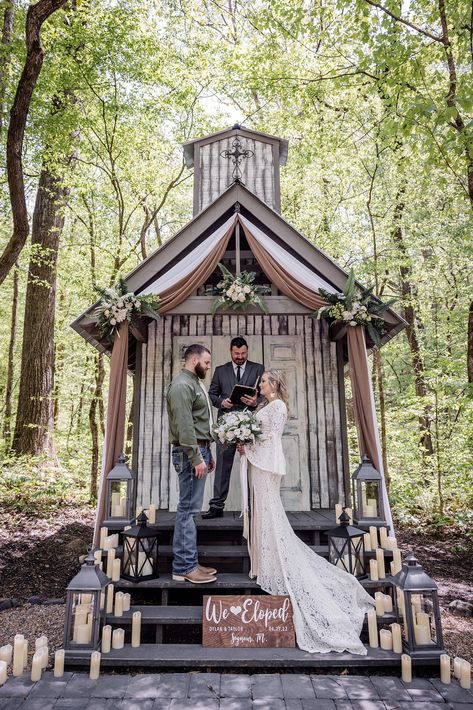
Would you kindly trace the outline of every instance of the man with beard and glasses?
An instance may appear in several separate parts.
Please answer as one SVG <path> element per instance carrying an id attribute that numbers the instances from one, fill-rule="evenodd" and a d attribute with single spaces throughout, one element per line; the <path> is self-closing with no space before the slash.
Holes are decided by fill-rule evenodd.
<path id="1" fill-rule="evenodd" d="M 178 476 L 179 486 L 179 500 L 176 513 L 173 541 L 173 556 L 172 576 L 174 581 L 188 581 L 198 585 L 215 581 L 216 569 L 201 566 L 198 561 L 196 528 L 194 516 L 201 512 L 207 473 L 213 471 L 215 466 L 210 447 L 212 438 L 211 429 L 211 405 L 203 381 L 211 366 L 211 355 L 209 350 L 201 345 L 195 344 L 188 347 L 185 352 L 185 365 L 179 375 L 173 379 L 168 388 L 166 396 L 173 464 Z"/>

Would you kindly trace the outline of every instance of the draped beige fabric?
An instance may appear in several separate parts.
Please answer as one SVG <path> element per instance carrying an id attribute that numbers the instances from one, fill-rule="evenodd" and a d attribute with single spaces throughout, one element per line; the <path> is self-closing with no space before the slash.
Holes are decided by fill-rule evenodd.
<path id="1" fill-rule="evenodd" d="M 123 451 L 124 443 L 126 408 L 126 383 L 128 363 L 129 321 L 125 321 L 119 326 L 119 331 L 114 341 L 111 359 L 109 388 L 106 421 L 102 468 L 97 505 L 94 533 L 94 545 L 98 544 L 100 527 L 105 515 L 106 477 L 109 472 L 116 464 L 120 455 Z"/>
<path id="2" fill-rule="evenodd" d="M 202 285 L 213 272 L 221 259 L 225 251 L 231 235 L 235 227 L 235 223 L 233 223 L 216 246 L 215 250 L 200 265 L 195 271 L 168 289 L 159 294 L 160 299 L 159 312 L 161 314 L 168 312 L 181 303 Z"/>

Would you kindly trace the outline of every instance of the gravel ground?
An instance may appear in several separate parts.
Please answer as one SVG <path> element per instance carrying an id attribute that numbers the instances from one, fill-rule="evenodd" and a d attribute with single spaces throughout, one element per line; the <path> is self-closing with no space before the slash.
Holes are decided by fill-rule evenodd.
<path id="1" fill-rule="evenodd" d="M 48 667 L 52 667 L 54 663 L 54 652 L 63 646 L 64 620 L 64 605 L 35 605 L 25 604 L 24 606 L 0 612 L 0 645 L 13 644 L 14 634 L 23 634 L 29 642 L 28 649 L 28 671 L 31 667 L 31 662 L 35 647 L 35 639 L 43 635 L 47 635 L 49 650 L 49 662 Z"/>

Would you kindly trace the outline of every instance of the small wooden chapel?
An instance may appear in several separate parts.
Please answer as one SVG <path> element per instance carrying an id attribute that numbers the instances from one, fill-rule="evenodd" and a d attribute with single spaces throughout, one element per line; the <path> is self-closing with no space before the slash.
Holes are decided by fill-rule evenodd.
<path id="1" fill-rule="evenodd" d="M 182 366 L 183 350 L 192 343 L 201 343 L 211 350 L 213 368 L 229 360 L 230 338 L 239 335 L 248 340 L 250 360 L 264 363 L 264 367 L 284 370 L 290 390 L 290 415 L 283 441 L 288 465 L 282 495 L 287 511 L 332 510 L 337 502 L 349 504 L 350 492 L 344 385 L 347 350 L 346 329 L 329 328 L 327 322 L 309 317 L 313 310 L 303 303 L 285 277 L 288 273 L 303 289 L 341 291 L 348 275 L 332 260 L 284 219 L 280 212 L 280 167 L 287 163 L 288 141 L 238 126 L 184 144 L 185 165 L 194 169 L 193 219 L 176 234 L 125 277 L 130 290 L 140 295 L 171 293 L 159 310 L 161 318 L 131 329 L 128 351 L 128 369 L 134 392 L 132 469 L 137 473 L 137 505 L 147 507 L 151 502 L 160 510 L 175 511 L 177 502 L 177 479 L 171 463 L 164 395 L 167 385 Z M 256 272 L 256 282 L 264 288 L 267 316 L 257 307 L 243 312 L 223 310 L 212 316 L 211 308 L 221 276 L 219 261 L 234 273 L 245 270 Z M 91 306 L 71 326 L 98 350 L 109 351 L 110 344 L 101 340 Z M 403 319 L 389 308 L 385 313 L 384 343 L 405 327 Z M 240 510 L 239 478 L 234 474 L 226 510 Z M 210 479 L 204 506 L 211 495 Z"/>

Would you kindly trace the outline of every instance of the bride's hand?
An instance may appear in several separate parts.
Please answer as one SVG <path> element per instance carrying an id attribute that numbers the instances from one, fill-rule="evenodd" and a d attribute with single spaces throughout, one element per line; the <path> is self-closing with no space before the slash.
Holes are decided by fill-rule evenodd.
<path id="1" fill-rule="evenodd" d="M 243 444 L 237 444 L 237 450 L 240 455 L 243 455 L 245 453 L 245 449 Z"/>

